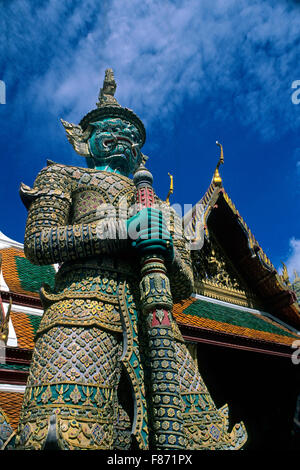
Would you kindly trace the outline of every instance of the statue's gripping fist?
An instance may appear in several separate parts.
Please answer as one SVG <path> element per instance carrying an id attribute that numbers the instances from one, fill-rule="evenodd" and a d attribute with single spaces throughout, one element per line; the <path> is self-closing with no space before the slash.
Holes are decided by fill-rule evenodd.
<path id="1" fill-rule="evenodd" d="M 172 261 L 174 257 L 174 249 L 172 237 L 168 229 L 161 211 L 154 208 L 145 208 L 127 220 L 127 230 L 129 238 L 132 240 L 132 245 L 139 253 L 142 256 L 155 254 L 163 256 L 166 261 Z"/>

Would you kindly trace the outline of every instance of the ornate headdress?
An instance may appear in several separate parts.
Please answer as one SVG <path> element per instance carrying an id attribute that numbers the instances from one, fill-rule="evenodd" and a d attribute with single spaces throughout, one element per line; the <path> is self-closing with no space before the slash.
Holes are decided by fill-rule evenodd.
<path id="1" fill-rule="evenodd" d="M 146 137 L 146 133 L 144 125 L 137 115 L 131 110 L 127 108 L 124 108 L 119 104 L 114 96 L 117 86 L 114 77 L 113 69 L 107 69 L 105 72 L 105 76 L 103 86 L 100 90 L 98 98 L 99 101 L 96 104 L 97 108 L 91 111 L 81 119 L 79 126 L 60 119 L 66 131 L 67 137 L 74 149 L 78 154 L 88 158 L 90 155 L 88 144 L 88 140 L 94 128 L 91 124 L 105 118 L 120 118 L 133 124 L 138 130 L 141 136 L 142 144 L 144 144 Z"/>

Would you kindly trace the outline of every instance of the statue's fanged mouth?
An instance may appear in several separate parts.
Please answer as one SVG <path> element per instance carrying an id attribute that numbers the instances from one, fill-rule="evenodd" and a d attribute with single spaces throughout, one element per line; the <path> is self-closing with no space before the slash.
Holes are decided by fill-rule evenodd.
<path id="1" fill-rule="evenodd" d="M 115 144 L 115 147 L 118 143 L 119 142 L 124 142 L 128 143 L 135 157 L 137 156 L 135 147 L 136 145 L 128 138 L 116 136 L 117 137 L 115 137 L 111 139 L 105 139 L 103 142 L 103 146 L 105 147 L 109 147 L 112 145 L 110 144 Z"/>

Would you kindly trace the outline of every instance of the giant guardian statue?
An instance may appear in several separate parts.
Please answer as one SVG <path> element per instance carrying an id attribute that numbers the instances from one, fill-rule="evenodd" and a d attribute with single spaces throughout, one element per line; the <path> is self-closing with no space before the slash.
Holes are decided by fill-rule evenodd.
<path id="1" fill-rule="evenodd" d="M 28 211 L 24 247 L 27 258 L 38 265 L 58 264 L 54 288 L 45 285 L 40 292 L 44 312 L 38 331 L 15 444 L 15 449 L 59 449 L 63 450 L 136 449 L 174 450 L 187 449 L 236 449 L 242 447 L 247 435 L 242 422 L 228 432 L 228 406 L 217 409 L 190 354 L 172 314 L 173 302 L 189 297 L 193 290 L 193 273 L 188 241 L 184 235 L 180 218 L 169 205 L 158 198 L 152 187 L 152 174 L 145 168 L 146 158 L 141 151 L 146 138 L 144 124 L 134 112 L 119 105 L 114 96 L 116 87 L 113 71 L 108 68 L 96 108 L 87 114 L 77 126 L 62 120 L 69 141 L 77 153 L 86 159 L 87 167 L 70 166 L 52 162 L 39 173 L 32 188 L 21 184 L 21 197 Z"/>

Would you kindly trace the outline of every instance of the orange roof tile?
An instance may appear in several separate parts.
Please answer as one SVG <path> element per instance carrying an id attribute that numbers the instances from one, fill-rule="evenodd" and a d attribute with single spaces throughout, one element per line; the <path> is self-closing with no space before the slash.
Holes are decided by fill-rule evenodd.
<path id="1" fill-rule="evenodd" d="M 219 332 L 226 334 L 234 335 L 256 340 L 261 340 L 284 345 L 291 345 L 297 339 L 300 337 L 293 333 L 289 330 L 278 323 L 260 315 L 254 313 L 244 312 L 233 305 L 229 307 L 215 304 L 211 302 L 197 300 L 197 298 L 191 298 L 181 303 L 175 304 L 173 308 L 174 317 L 179 324 Z M 193 306 L 192 314 L 190 314 L 191 310 L 189 306 Z M 222 310 L 224 311 L 223 317 Z"/>
<path id="2" fill-rule="evenodd" d="M 34 340 L 35 332 L 40 321 L 41 317 L 20 312 L 15 312 L 11 311 L 11 318 L 15 331 L 17 337 L 18 347 L 22 348 L 26 348 L 33 349 L 34 345 Z"/>
<path id="3" fill-rule="evenodd" d="M 18 423 L 24 395 L 22 393 L 10 392 L 0 392 L 0 407 L 4 412 L 9 420 L 9 422 L 14 430 L 17 430 Z"/>
<path id="4" fill-rule="evenodd" d="M 15 248 L 6 248 L 1 250 L 0 249 L 0 253 L 2 258 L 2 271 L 4 279 L 7 285 L 12 292 L 28 295 L 35 297 L 38 297 L 38 293 L 34 292 L 30 292 L 22 288 L 21 286 L 15 258 L 17 257 L 26 258 L 23 250 Z"/>
<path id="5" fill-rule="evenodd" d="M 33 297 L 39 297 L 39 291 L 44 282 L 53 285 L 54 282 L 55 270 L 53 266 L 38 266 L 31 263 L 26 257 L 23 250 L 21 249 L 11 247 L 9 248 L 1 249 L 0 253 L 2 260 L 2 273 L 5 281 L 11 292 L 27 295 Z"/>

